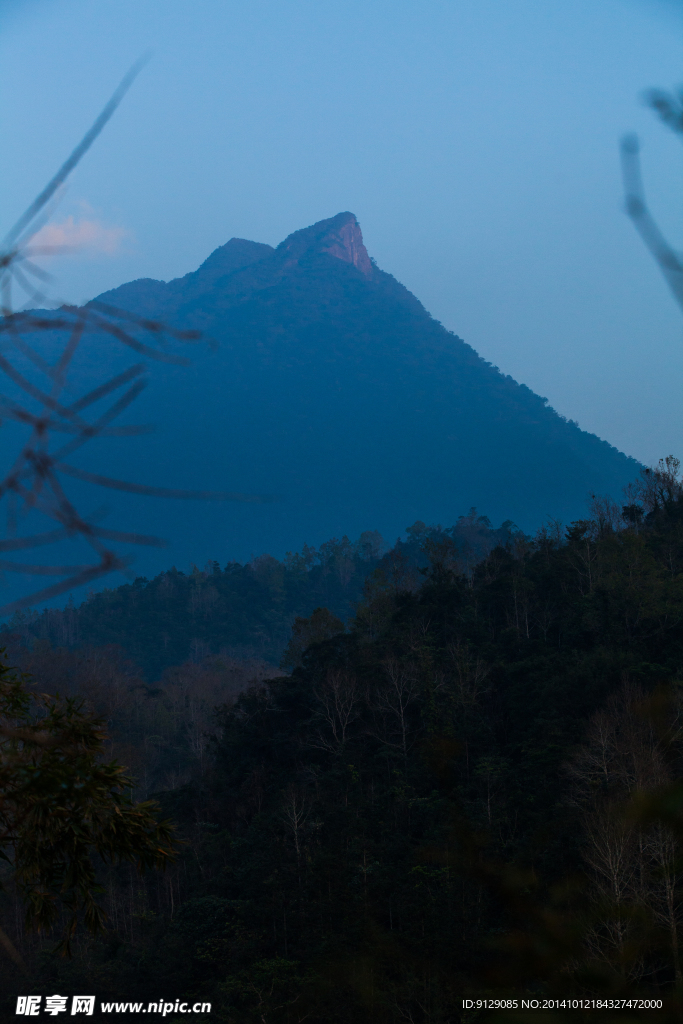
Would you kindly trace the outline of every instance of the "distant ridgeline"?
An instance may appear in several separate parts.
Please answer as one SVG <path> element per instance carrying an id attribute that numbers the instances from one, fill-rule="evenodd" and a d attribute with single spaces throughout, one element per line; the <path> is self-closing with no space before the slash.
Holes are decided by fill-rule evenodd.
<path id="1" fill-rule="evenodd" d="M 139 553 L 135 573 L 152 577 L 172 563 L 184 567 L 212 560 L 245 562 L 266 551 L 280 558 L 284 552 L 345 535 L 356 537 L 370 525 L 393 543 L 410 522 L 452 523 L 474 505 L 497 523 L 510 517 L 524 531 L 533 532 L 550 516 L 567 523 L 584 515 L 589 493 L 620 495 L 622 486 L 637 475 L 639 464 L 548 408 L 547 401 L 503 374 L 433 318 L 405 287 L 370 261 L 355 216 L 345 212 L 288 236 L 277 248 L 236 238 L 215 251 L 198 270 L 174 281 L 135 280 L 101 296 L 100 301 L 182 328 L 200 329 L 218 345 L 192 347 L 190 368 L 155 366 L 151 384 L 130 409 L 131 422 L 155 424 L 155 433 L 135 440 L 96 441 L 75 457 L 82 468 L 141 483 L 276 496 L 276 501 L 259 504 L 175 502 L 125 495 L 110 496 L 114 525 L 168 538 L 171 553 Z M 92 507 L 102 503 L 102 492 L 92 494 Z"/>
<path id="2" fill-rule="evenodd" d="M 186 575 L 173 567 L 150 581 L 140 577 L 131 584 L 93 594 L 78 607 L 71 602 L 66 608 L 16 613 L 0 630 L 0 646 L 9 641 L 29 647 L 42 640 L 54 647 L 79 648 L 117 644 L 142 670 L 149 681 L 157 680 L 168 667 L 223 651 L 237 658 L 261 658 L 277 666 L 289 642 L 295 617 L 308 617 L 318 608 L 325 608 L 340 628 L 361 606 L 381 594 L 416 590 L 423 581 L 423 570 L 444 558 L 456 570 L 467 575 L 477 563 L 499 545 L 507 546 L 523 536 L 510 521 L 496 529 L 473 509 L 452 528 L 428 527 L 419 521 L 407 530 L 407 540 L 398 542 L 388 553 L 380 533 L 367 531 L 353 544 L 347 537 L 322 544 L 318 550 L 305 546 L 299 554 L 288 553 L 281 562 L 266 554 L 246 564 L 228 563 L 223 570 L 215 561 Z M 312 633 L 303 646 L 317 637 Z"/>
<path id="3" fill-rule="evenodd" d="M 140 279 L 99 296 L 100 303 L 183 330 L 200 330 L 204 341 L 192 346 L 173 341 L 190 359 L 190 366 L 152 363 L 149 386 L 121 416 L 122 426 L 151 425 L 155 431 L 135 437 L 97 437 L 70 458 L 73 469 L 145 486 L 232 493 L 239 501 L 180 501 L 104 489 L 70 478 L 67 490 L 81 516 L 95 515 L 101 527 L 163 538 L 170 548 L 136 548 L 134 574 L 151 579 L 173 564 L 185 568 L 209 561 L 251 563 L 266 552 L 276 557 L 339 536 L 357 537 L 371 525 L 392 543 L 411 522 L 452 523 L 473 505 L 497 523 L 509 518 L 530 534 L 551 517 L 567 523 L 583 517 L 591 492 L 620 498 L 622 487 L 637 475 L 640 464 L 556 413 L 543 398 L 504 375 L 429 315 L 417 299 L 368 257 L 355 216 L 345 212 L 288 236 L 277 248 L 234 238 L 214 252 L 198 270 L 170 283 Z M 71 393 L 88 392 L 126 367 L 121 347 L 108 336 L 86 335 L 70 376 Z M 46 550 L 48 563 L 74 565 L 84 561 L 75 542 L 66 541 Z M 35 342 L 47 364 L 56 361 L 60 338 L 58 329 L 36 333 Z M 9 575 L 0 580 L 2 604 L 27 591 L 28 583 Z M 20 427 L 4 423 L 1 460 L 10 463 Z"/>

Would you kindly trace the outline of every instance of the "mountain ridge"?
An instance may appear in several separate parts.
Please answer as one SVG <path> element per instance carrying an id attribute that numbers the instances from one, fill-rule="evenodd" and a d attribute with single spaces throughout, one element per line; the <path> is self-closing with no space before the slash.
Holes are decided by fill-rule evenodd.
<path id="1" fill-rule="evenodd" d="M 543 398 L 486 362 L 470 345 L 442 326 L 407 288 L 369 259 L 355 215 L 346 211 L 291 234 L 276 247 L 234 238 L 212 252 L 196 271 L 166 283 L 143 278 L 102 294 L 97 300 L 171 323 L 173 327 L 199 329 L 218 342 L 218 352 L 198 357 L 190 373 L 160 370 L 155 397 L 143 399 L 174 459 L 158 443 L 151 461 L 184 485 L 282 495 L 283 504 L 246 516 L 242 509 L 224 506 L 220 514 L 198 509 L 192 521 L 163 512 L 177 538 L 178 528 L 201 532 L 203 544 L 181 544 L 198 565 L 203 558 L 246 557 L 265 550 L 276 554 L 338 534 L 356 535 L 369 528 L 395 538 L 414 520 L 449 524 L 473 505 L 494 520 L 513 520 L 528 533 L 549 517 L 569 521 L 585 514 L 586 497 L 592 492 L 619 497 L 622 487 L 637 475 L 640 463 L 558 415 Z M 124 470 L 144 476 L 143 451 Z M 169 409 L 183 410 L 181 423 L 169 415 Z"/>

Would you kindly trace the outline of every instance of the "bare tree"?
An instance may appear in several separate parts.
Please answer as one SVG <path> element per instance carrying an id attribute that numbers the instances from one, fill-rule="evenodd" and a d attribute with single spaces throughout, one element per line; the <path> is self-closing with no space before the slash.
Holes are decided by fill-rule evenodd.
<path id="1" fill-rule="evenodd" d="M 671 961 L 677 981 L 682 979 L 679 946 L 679 930 L 683 921 L 683 876 L 681 872 L 680 850 L 673 831 L 661 819 L 644 823 L 628 811 L 628 804 L 639 794 L 655 793 L 671 781 L 681 737 L 680 707 L 672 697 L 657 703 L 647 698 L 641 689 L 627 682 L 590 721 L 586 742 L 567 768 L 574 783 L 574 800 L 579 808 L 583 841 L 582 852 L 590 873 L 594 913 L 585 936 L 590 956 L 627 971 L 632 978 L 641 977 L 648 969 L 646 952 L 635 938 L 644 918 L 668 931 Z"/>
<path id="2" fill-rule="evenodd" d="M 679 845 L 671 829 L 662 821 L 655 821 L 645 833 L 643 840 L 643 847 L 645 855 L 649 860 L 651 868 L 649 883 L 650 891 L 650 906 L 655 919 L 660 924 L 668 931 L 676 982 L 679 987 L 683 981 L 680 953 L 679 928 L 683 919 L 683 895 Z"/>
<path id="3" fill-rule="evenodd" d="M 294 843 L 297 862 L 297 870 L 300 870 L 303 842 L 303 833 L 310 811 L 310 803 L 295 785 L 290 784 L 284 794 L 281 814 Z"/>
<path id="4" fill-rule="evenodd" d="M 597 909 L 595 917 L 586 930 L 585 939 L 588 950 L 592 957 L 610 964 L 628 964 L 631 976 L 640 977 L 643 973 L 643 957 L 627 957 L 627 947 L 632 937 L 634 922 L 633 912 L 637 905 L 642 873 L 642 866 L 636 829 L 627 822 L 622 807 L 608 802 L 584 817 L 584 859 L 591 872 L 591 897 Z"/>
<path id="5" fill-rule="evenodd" d="M 362 708 L 360 687 L 355 673 L 341 668 L 328 669 L 325 679 L 314 688 L 316 703 L 314 710 L 314 720 L 318 723 L 313 744 L 338 753 L 347 742 L 350 725 L 360 717 Z"/>
<path id="6" fill-rule="evenodd" d="M 459 710 L 473 709 L 479 706 L 490 685 L 487 681 L 491 670 L 489 665 L 477 654 L 476 655 L 470 645 L 458 641 L 448 645 L 447 649 L 451 668 L 451 687 L 454 693 L 456 704 Z"/>
<path id="7" fill-rule="evenodd" d="M 389 658 L 384 662 L 382 679 L 374 686 L 368 701 L 369 706 L 374 715 L 376 725 L 375 736 L 386 746 L 400 750 L 405 763 L 412 740 L 410 730 L 409 709 L 419 698 L 419 685 L 418 676 L 414 666 L 407 662 L 403 663 L 393 658 Z"/>
<path id="8" fill-rule="evenodd" d="M 645 513 L 651 513 L 666 507 L 672 502 L 678 501 L 683 494 L 683 485 L 679 477 L 680 467 L 680 460 L 670 454 L 664 459 L 660 459 L 656 467 L 649 467 L 641 471 L 640 478 L 630 489 L 634 499 L 639 502 Z"/>
<path id="9" fill-rule="evenodd" d="M 92 554 L 84 564 L 62 565 L 0 559 L 0 571 L 40 577 L 58 577 L 60 581 L 0 606 L 0 615 L 46 600 L 129 565 L 132 556 L 113 549 L 111 544 L 163 546 L 160 538 L 99 526 L 97 514 L 85 515 L 68 495 L 65 477 L 102 487 L 135 494 L 180 499 L 210 499 L 258 502 L 269 499 L 263 496 L 224 492 L 182 490 L 118 480 L 101 473 L 92 473 L 70 463 L 71 456 L 94 438 L 138 435 L 147 428 L 112 425 L 144 388 L 147 363 L 138 361 L 80 393 L 71 374 L 75 357 L 85 337 L 92 334 L 146 360 L 187 365 L 187 360 L 171 350 L 171 342 L 199 340 L 199 332 L 174 330 L 165 325 L 94 301 L 83 307 L 63 305 L 55 312 L 28 309 L 45 301 L 44 286 L 48 277 L 34 262 L 34 258 L 57 250 L 30 244 L 39 229 L 49 217 L 51 201 L 107 123 L 143 65 L 143 59 L 130 70 L 85 136 L 41 193 L 17 221 L 0 246 L 0 368 L 10 392 L 0 396 L 0 414 L 26 432 L 25 440 L 16 442 L 16 453 L 0 485 L 0 500 L 6 506 L 6 537 L 0 541 L 1 554 L 54 545 L 68 538 L 82 538 Z M 46 357 L 37 341 L 49 337 L 54 358 Z M 19 288 L 25 299 L 22 308 L 15 308 L 14 295 Z"/>

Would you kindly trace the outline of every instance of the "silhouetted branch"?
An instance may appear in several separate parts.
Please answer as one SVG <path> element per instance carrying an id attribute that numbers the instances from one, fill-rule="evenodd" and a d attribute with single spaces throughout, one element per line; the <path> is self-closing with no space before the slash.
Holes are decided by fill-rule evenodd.
<path id="1" fill-rule="evenodd" d="M 32 256 L 52 254 L 62 247 L 30 246 L 30 240 L 51 215 L 50 201 L 108 122 L 146 60 L 134 64 L 78 146 L 9 232 L 0 251 L 0 293 L 2 297 L 0 339 L 6 343 L 0 356 L 0 371 L 11 382 L 16 393 L 0 396 L 1 415 L 30 430 L 0 485 L 0 500 L 8 498 L 7 532 L 15 532 L 21 515 L 39 514 L 59 524 L 58 528 L 0 540 L 0 551 L 7 552 L 48 545 L 79 536 L 93 551 L 98 561 L 88 565 L 31 564 L 0 560 L 0 570 L 34 576 L 66 576 L 60 582 L 0 607 L 0 615 L 49 599 L 115 570 L 125 569 L 131 560 L 108 549 L 104 541 L 162 547 L 166 542 L 154 536 L 96 526 L 78 511 L 65 492 L 59 479 L 64 476 L 99 486 L 135 494 L 178 499 L 221 500 L 256 503 L 275 500 L 269 496 L 220 491 L 176 489 L 128 482 L 66 464 L 64 460 L 93 438 L 137 435 L 151 428 L 138 426 L 110 426 L 144 389 L 146 364 L 137 362 L 74 399 L 64 400 L 74 359 L 85 337 L 93 334 L 124 346 L 151 361 L 188 366 L 188 359 L 168 349 L 169 341 L 192 342 L 201 338 L 200 331 L 177 330 L 157 320 L 146 318 L 95 300 L 82 307 L 63 305 L 53 313 L 12 310 L 12 283 L 16 283 L 33 303 L 43 301 L 42 285 L 51 277 L 32 262 Z M 33 335 L 57 338 L 56 361 L 49 359 L 31 343 Z M 90 407 L 108 398 L 111 404 L 93 420 L 86 417 Z M 55 447 L 53 434 L 76 435 Z M 26 362 L 16 366 L 12 351 Z M 30 277 L 42 283 L 37 288 Z M 112 394 L 124 388 L 116 399 Z M 38 382 L 30 378 L 39 373 Z"/>
<path id="2" fill-rule="evenodd" d="M 57 584 L 6 604 L 0 608 L 0 615 L 8 615 L 15 611 L 53 598 L 94 580 L 115 570 L 125 569 L 129 563 L 129 560 L 122 560 L 110 553 L 112 558 L 103 561 L 100 565 L 92 567 Z"/>
<path id="3" fill-rule="evenodd" d="M 15 563 L 0 559 L 0 571 L 5 571 L 16 572 L 29 575 L 52 575 L 61 576 L 78 574 L 90 569 L 91 565 L 63 566 L 53 566 L 35 565 L 23 563 Z"/>
<path id="4" fill-rule="evenodd" d="M 667 241 L 647 208 L 641 174 L 639 154 L 639 144 L 636 136 L 631 135 L 624 138 L 621 145 L 621 159 L 627 212 L 646 245 L 659 265 L 679 305 L 683 308 L 683 262 Z"/>
<path id="5" fill-rule="evenodd" d="M 32 547 L 48 545 L 64 539 L 70 536 L 70 531 L 66 529 L 59 529 L 44 533 L 22 538 L 16 538 L 8 540 L 0 541 L 0 551 L 6 551 L 26 549 Z"/>
<path id="6" fill-rule="evenodd" d="M 36 217 L 77 165 L 99 135 L 117 108 L 135 79 L 149 59 L 149 55 L 145 55 L 136 62 L 126 74 L 118 87 L 93 124 L 62 166 L 47 185 L 19 219 L 4 239 L 3 248 L 6 250 L 20 239 L 27 231 Z"/>
<path id="7" fill-rule="evenodd" d="M 93 402 L 98 400 L 142 373 L 146 370 L 146 365 L 139 363 L 128 368 L 127 370 L 91 391 L 71 405 L 71 410 L 75 412 L 80 411 Z"/>
<path id="8" fill-rule="evenodd" d="M 148 546 L 163 547 L 169 546 L 166 540 L 150 535 L 139 534 L 134 532 L 125 532 L 97 527 L 91 526 L 90 531 L 94 537 L 98 537 L 103 539 Z"/>
<path id="9" fill-rule="evenodd" d="M 97 474 L 91 473 L 59 462 L 55 464 L 57 469 L 61 472 L 72 477 L 101 486 L 124 491 L 158 497 L 181 499 L 226 500 L 253 503 L 262 503 L 276 500 L 274 496 L 262 495 L 252 495 L 233 492 L 220 492 L 174 489 L 138 484 L 117 480 Z"/>
<path id="10" fill-rule="evenodd" d="M 683 135 L 683 90 L 679 90 L 677 95 L 657 89 L 651 89 L 645 95 L 645 101 L 652 109 L 656 111 L 663 123 L 677 133 Z"/>

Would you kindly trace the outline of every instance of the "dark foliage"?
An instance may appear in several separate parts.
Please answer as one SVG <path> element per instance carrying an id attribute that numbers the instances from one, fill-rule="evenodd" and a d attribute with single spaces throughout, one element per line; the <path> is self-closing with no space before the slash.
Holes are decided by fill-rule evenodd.
<path id="1" fill-rule="evenodd" d="M 312 616 L 298 630 L 323 628 L 291 675 L 255 683 L 223 704 L 213 724 L 212 748 L 186 784 L 160 795 L 164 811 L 177 821 L 186 851 L 166 882 L 134 887 L 119 870 L 106 875 L 113 926 L 110 942 L 83 943 L 70 964 L 34 959 L 37 985 L 50 992 L 86 983 L 119 1000 L 177 998 L 211 1001 L 213 1018 L 234 1022 L 449 1022 L 460 1020 L 462 995 L 659 996 L 673 1015 L 681 912 L 681 662 L 683 651 L 683 503 L 675 459 L 644 475 L 623 508 L 595 498 L 588 519 L 542 531 L 532 540 L 508 527 L 495 532 L 475 514 L 451 531 L 418 525 L 370 572 L 353 622 L 334 636 L 332 616 Z M 622 860 L 607 870 L 605 852 L 617 849 Z"/>
<path id="2" fill-rule="evenodd" d="M 0 661 L 0 857 L 4 863 L 0 887 L 13 889 L 20 895 L 28 928 L 55 930 L 60 937 L 59 949 L 69 952 L 71 940 L 81 922 L 89 932 L 102 932 L 104 919 L 97 897 L 101 891 L 96 882 L 95 862 L 136 864 L 140 870 L 150 867 L 165 868 L 176 852 L 171 827 L 157 818 L 154 802 L 134 803 L 129 796 L 133 782 L 122 765 L 104 759 L 105 734 L 102 721 L 89 714 L 82 700 L 54 697 L 33 693 L 27 679 Z M 25 970 L 21 957 L 4 932 L 0 929 L 0 943 L 15 965 Z"/>
<path id="3" fill-rule="evenodd" d="M 306 618 L 322 605 L 336 620 L 348 621 L 361 597 L 369 575 L 379 569 L 374 581 L 393 580 L 392 586 L 411 589 L 421 578 L 416 569 L 428 564 L 428 552 L 434 545 L 457 544 L 463 566 L 472 565 L 516 528 L 510 522 L 493 531 L 488 520 L 472 510 L 449 531 L 429 529 L 420 521 L 408 530 L 407 538 L 383 557 L 384 541 L 376 531 L 365 531 L 354 544 L 345 537 L 324 542 L 318 550 L 305 545 L 301 553 L 288 553 L 282 561 L 264 555 L 246 564 L 230 563 L 222 570 L 216 561 L 186 574 L 173 568 L 150 581 L 142 578 L 121 587 L 94 594 L 78 607 L 16 613 L 0 632 L 15 651 L 18 642 L 31 649 L 37 641 L 48 641 L 52 647 L 87 648 L 120 645 L 142 670 L 148 681 L 156 681 L 165 669 L 189 660 L 199 662 L 218 652 L 242 658 L 260 658 L 277 666 L 289 641 L 295 617 Z"/>
<path id="4" fill-rule="evenodd" d="M 346 620 L 361 595 L 365 577 L 378 563 L 382 540 L 375 534 L 367 533 L 354 545 L 346 537 L 323 544 L 319 551 L 307 547 L 299 554 L 288 555 L 282 562 L 265 555 L 247 564 L 228 563 L 223 570 L 216 562 L 186 574 L 174 568 L 149 581 L 141 578 L 118 588 L 94 594 L 80 606 L 46 610 L 39 614 L 18 612 L 3 629 L 7 636 L 21 636 L 29 647 L 37 640 L 48 640 L 54 646 L 77 647 L 119 644 L 141 668 L 150 681 L 157 680 L 164 669 L 190 659 L 201 661 L 206 655 L 226 649 L 241 657 L 259 657 L 277 665 L 290 636 L 294 616 L 307 616 L 321 603 Z"/>

